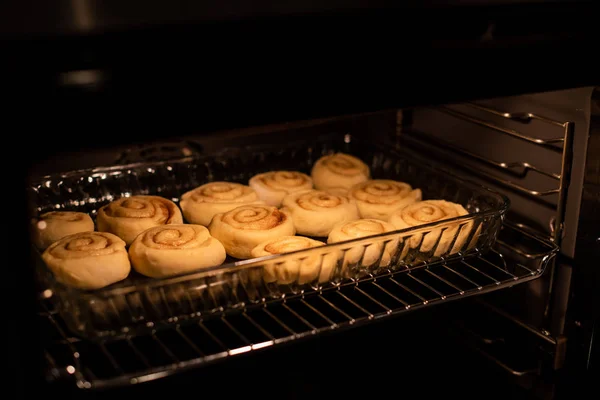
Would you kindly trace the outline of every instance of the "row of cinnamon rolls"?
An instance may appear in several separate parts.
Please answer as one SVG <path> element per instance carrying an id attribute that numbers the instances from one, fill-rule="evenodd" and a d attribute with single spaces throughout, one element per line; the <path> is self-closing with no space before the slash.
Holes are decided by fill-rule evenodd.
<path id="1" fill-rule="evenodd" d="M 134 196 L 113 201 L 97 210 L 96 227 L 88 214 L 73 212 L 53 212 L 42 215 L 36 222 L 33 237 L 36 244 L 44 250 L 42 257 L 59 281 L 71 286 L 87 289 L 96 289 L 126 279 L 132 267 L 143 275 L 158 278 L 176 275 L 194 270 L 221 265 L 228 255 L 239 260 L 292 252 L 389 232 L 468 214 L 461 205 L 441 200 L 422 200 L 421 190 L 413 188 L 407 183 L 390 180 L 370 179 L 369 167 L 359 159 L 346 154 L 338 153 L 322 157 L 315 163 L 310 176 L 297 171 L 274 171 L 255 175 L 246 185 L 230 182 L 211 182 L 183 194 L 180 201 L 181 210 L 173 201 L 157 196 Z M 341 256 L 346 264 L 359 261 L 366 266 L 375 263 L 386 265 L 398 247 L 397 240 L 335 253 L 316 254 L 301 261 L 291 258 L 285 263 L 265 262 L 265 280 L 286 283 L 295 280 L 303 284 L 316 279 L 320 282 L 328 281 Z M 436 245 L 436 256 L 464 245 L 469 229 L 463 229 L 450 250 L 450 242 L 459 228 L 455 226 L 425 235 L 425 239 L 416 237 L 410 238 L 413 247 L 420 246 L 424 252 Z"/>

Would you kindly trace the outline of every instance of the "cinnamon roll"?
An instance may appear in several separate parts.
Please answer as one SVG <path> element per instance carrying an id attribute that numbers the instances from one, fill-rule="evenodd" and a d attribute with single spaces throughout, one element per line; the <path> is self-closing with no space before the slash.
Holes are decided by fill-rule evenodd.
<path id="1" fill-rule="evenodd" d="M 387 221 L 392 213 L 396 210 L 401 208 L 416 201 L 420 201 L 422 197 L 422 193 L 420 189 L 414 189 L 407 183 L 391 180 L 377 179 L 379 180 L 371 180 L 354 185 L 349 191 L 349 197 L 353 198 L 356 202 L 361 218 L 369 218 Z"/>
<path id="2" fill-rule="evenodd" d="M 329 281 L 337 261 L 336 253 L 318 252 L 317 253 L 286 260 L 282 262 L 274 261 L 269 261 L 265 262 L 264 278 L 265 282 L 276 282 L 280 284 L 284 284 L 297 283 L 301 285 L 315 281 L 318 277 L 318 283 L 324 283 Z M 283 236 L 278 238 L 272 239 L 261 243 L 251 250 L 252 257 L 261 257 L 270 255 L 290 253 L 296 251 L 303 250 L 326 245 L 323 242 L 300 236 Z"/>
<path id="3" fill-rule="evenodd" d="M 355 201 L 345 196 L 332 194 L 323 191 L 313 190 L 291 194 L 285 197 L 282 203 L 283 209 L 290 211 L 297 233 L 303 235 L 317 237 L 327 237 L 335 224 L 347 222 L 358 219 L 359 215 Z"/>
<path id="4" fill-rule="evenodd" d="M 115 235 L 107 232 L 82 232 L 64 237 L 50 245 L 42 254 L 42 258 L 58 281 L 66 285 L 83 289 L 98 289 L 122 280 L 127 277 L 131 269 L 128 255 L 124 241 Z"/>
<path id="5" fill-rule="evenodd" d="M 438 257 L 443 255 L 456 253 L 462 248 L 469 235 L 473 225 L 472 221 L 467 222 L 461 221 L 441 225 L 424 234 L 417 233 L 412 235 L 407 241 L 408 245 L 404 247 L 403 255 L 407 254 L 408 248 L 418 249 L 421 252 L 427 253 L 433 251 L 433 256 Z M 394 212 L 390 217 L 389 222 L 398 230 L 436 222 L 469 214 L 462 205 L 444 200 L 425 200 L 410 204 L 401 209 Z M 464 225 L 459 232 L 458 232 L 460 225 Z M 449 246 L 454 242 L 451 248 Z"/>
<path id="6" fill-rule="evenodd" d="M 370 176 L 370 169 L 363 161 L 353 156 L 342 153 L 331 154 L 324 156 L 317 160 L 312 169 L 311 174 L 316 189 L 326 191 L 334 194 L 345 195 L 350 187 L 361 182 L 368 180 Z"/>
<path id="7" fill-rule="evenodd" d="M 133 268 L 142 275 L 154 278 L 161 278 L 180 274 L 199 269 L 221 265 L 226 257 L 225 249 L 221 243 L 211 236 L 207 228 L 201 225 L 185 224 L 172 224 L 154 227 L 147 230 L 138 235 L 129 248 L 129 254 Z"/>
<path id="8" fill-rule="evenodd" d="M 94 231 L 94 223 L 91 217 L 86 213 L 70 211 L 52 211 L 43 214 L 33 221 L 32 228 L 32 234 L 31 236 L 33 244 L 41 250 L 47 248 L 48 246 L 64 237 L 76 233 Z"/>
<path id="9" fill-rule="evenodd" d="M 260 200 L 255 190 L 248 186 L 237 183 L 217 181 L 205 184 L 183 194 L 180 203 L 186 222 L 208 226 L 215 214 L 224 213 L 242 205 L 253 204 L 264 204 Z"/>
<path id="10" fill-rule="evenodd" d="M 172 224 L 179 224 L 183 223 L 182 215 L 176 204 L 165 198 L 157 196 L 153 196 L 137 195 L 138 196 L 124 197 L 114 201 L 100 208 L 97 215 L 97 225 L 98 231 L 113 233 L 125 241 L 127 245 L 131 244 L 138 234 L 152 227 L 161 225 Z"/>
<path id="11" fill-rule="evenodd" d="M 230 256 L 241 259 L 252 258 L 251 250 L 259 244 L 267 240 L 277 238 L 281 236 L 293 236 L 296 231 L 292 220 L 287 210 L 279 210 L 275 207 L 263 205 L 244 205 L 227 212 L 215 215 L 208 228 L 212 236 L 221 242 Z"/>
<path id="12" fill-rule="evenodd" d="M 279 207 L 284 198 L 287 194 L 312 189 L 313 185 L 312 178 L 303 173 L 294 171 L 272 171 L 253 176 L 249 181 L 249 186 L 254 189 L 260 199 L 268 205 Z"/>
<path id="13" fill-rule="evenodd" d="M 387 242 L 382 239 L 380 240 L 374 240 L 374 243 L 366 246 L 362 244 L 358 244 L 347 250 L 344 259 L 346 264 L 353 264 L 361 261 L 361 265 L 365 267 L 376 265 L 382 267 L 389 265 L 393 253 L 397 247 L 398 241 L 397 239 Z M 327 243 L 335 243 L 391 232 L 395 230 L 393 225 L 385 221 L 374 219 L 360 219 L 358 220 L 336 225 L 329 235 Z"/>

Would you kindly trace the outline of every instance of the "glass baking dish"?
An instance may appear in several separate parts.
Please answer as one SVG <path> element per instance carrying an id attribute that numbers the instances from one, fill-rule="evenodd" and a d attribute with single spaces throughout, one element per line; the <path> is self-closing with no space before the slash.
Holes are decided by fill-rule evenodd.
<path id="1" fill-rule="evenodd" d="M 38 179 L 29 185 L 31 211 L 34 216 L 52 210 L 69 210 L 89 213 L 93 219 L 101 206 L 120 197 L 142 194 L 160 195 L 177 203 L 181 194 L 207 182 L 222 181 L 245 183 L 255 174 L 275 170 L 293 170 L 309 173 L 314 162 L 323 155 L 342 152 L 357 156 L 370 166 L 372 178 L 402 181 L 422 190 L 423 199 L 442 199 L 461 204 L 468 210 L 468 215 L 416 227 L 295 252 L 246 260 L 227 259 L 223 265 L 164 279 L 154 279 L 141 276 L 133 270 L 127 279 L 99 290 L 83 290 L 65 286 L 56 281 L 39 257 L 37 270 L 43 296 L 53 299 L 56 308 L 70 330 L 87 339 L 102 340 L 160 329 L 204 317 L 311 291 L 318 291 L 346 283 L 396 271 L 411 269 L 475 257 L 487 252 L 495 242 L 509 204 L 507 197 L 481 186 L 449 174 L 405 149 L 371 142 L 345 135 L 334 134 L 314 140 L 291 142 L 284 145 L 258 145 L 226 148 L 214 154 L 195 156 L 175 160 L 146 162 L 56 174 Z M 330 279 L 325 281 L 319 276 L 325 260 L 330 260 L 333 254 L 336 260 Z M 450 242 L 445 252 L 436 251 L 442 239 Z M 389 252 L 391 261 L 382 267 L 383 252 Z M 378 262 L 363 263 L 367 253 Z M 288 272 L 283 276 L 276 274 L 279 270 Z"/>

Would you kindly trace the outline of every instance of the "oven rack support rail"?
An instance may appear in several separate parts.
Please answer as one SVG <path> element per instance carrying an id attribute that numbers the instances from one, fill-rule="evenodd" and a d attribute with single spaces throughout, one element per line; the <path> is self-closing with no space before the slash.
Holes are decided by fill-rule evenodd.
<path id="1" fill-rule="evenodd" d="M 226 358 L 313 336 L 324 332 L 341 330 L 453 300 L 490 292 L 532 280 L 541 276 L 559 249 L 555 245 L 535 237 L 515 226 L 505 225 L 501 233 L 509 233 L 493 250 L 476 258 L 449 263 L 440 263 L 406 271 L 398 271 L 376 276 L 371 276 L 330 289 L 266 302 L 169 329 L 156 331 L 146 335 L 129 337 L 97 343 L 87 341 L 71 336 L 50 304 L 44 304 L 39 316 L 51 328 L 52 336 L 46 345 L 47 380 L 72 379 L 80 389 L 95 389 L 135 384 L 150 381 Z M 520 239 L 527 236 L 531 246 L 524 248 Z"/>
<path id="2" fill-rule="evenodd" d="M 461 155 L 467 158 L 523 179 L 530 172 L 542 175 L 557 181 L 557 187 L 547 190 L 536 190 L 477 168 L 469 169 L 473 174 L 485 178 L 511 189 L 525 196 L 542 201 L 551 196 L 557 196 L 556 203 L 551 205 L 557 211 L 550 227 L 552 240 L 559 245 L 563 235 L 567 193 L 570 181 L 574 127 L 574 123 L 569 121 L 559 121 L 529 112 L 510 112 L 502 111 L 475 103 L 462 103 L 459 104 L 493 117 L 527 124 L 533 121 L 537 121 L 562 130 L 562 135 L 549 138 L 540 138 L 525 134 L 520 131 L 501 126 L 491 120 L 476 117 L 456 109 L 451 106 L 441 106 L 433 109 L 452 116 L 536 146 L 547 148 L 561 154 L 561 164 L 560 171 L 550 171 L 546 170 L 526 161 L 505 162 L 484 157 L 426 133 L 418 131 L 418 138 L 411 136 L 409 130 L 405 132 L 410 135 L 402 136 L 414 140 L 426 140 L 428 146 L 432 145 L 441 151 Z"/>

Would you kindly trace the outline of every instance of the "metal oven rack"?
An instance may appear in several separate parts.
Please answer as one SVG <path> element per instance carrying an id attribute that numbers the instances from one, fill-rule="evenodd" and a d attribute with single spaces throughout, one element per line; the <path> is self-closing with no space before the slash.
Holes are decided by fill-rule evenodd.
<path id="1" fill-rule="evenodd" d="M 336 288 L 289 297 L 211 316 L 194 323 L 177 325 L 174 329 L 156 331 L 147 335 L 127 337 L 99 343 L 85 341 L 71 335 L 50 303 L 43 303 L 40 318 L 52 334 L 46 345 L 47 375 L 48 380 L 72 379 L 81 389 L 102 388 L 147 382 L 182 371 L 242 354 L 268 348 L 328 331 L 337 331 L 433 305 L 514 286 L 538 278 L 552 263 L 562 236 L 567 188 L 569 183 L 573 134 L 573 123 L 555 121 L 530 113 L 507 113 L 476 104 L 462 104 L 478 112 L 499 118 L 524 123 L 535 120 L 563 129 L 564 136 L 544 139 L 526 135 L 516 130 L 502 127 L 483 118 L 473 117 L 450 106 L 435 109 L 466 121 L 492 129 L 516 139 L 560 153 L 562 158 L 561 171 L 552 173 L 527 162 L 508 163 L 481 156 L 423 133 L 402 135 L 418 145 L 433 146 L 443 152 L 457 154 L 520 178 L 530 173 L 540 174 L 557 181 L 556 187 L 549 190 L 537 190 L 476 168 L 468 169 L 473 173 L 529 197 L 538 199 L 557 198 L 551 205 L 556 211 L 551 238 L 539 237 L 537 232 L 522 224 L 505 223 L 493 251 L 473 259 L 429 265 L 410 271 L 401 271 L 365 278 Z"/>
<path id="2" fill-rule="evenodd" d="M 135 336 L 97 343 L 93 343 L 70 336 L 51 304 L 45 304 L 40 316 L 53 335 L 46 345 L 46 359 L 49 366 L 48 380 L 71 378 L 82 389 L 101 388 L 140 383 L 157 379 L 188 369 L 241 354 L 275 346 L 294 340 L 305 338 L 327 331 L 339 330 L 457 299 L 493 291 L 538 278 L 556 254 L 557 246 L 515 226 L 507 225 L 502 228 L 496 247 L 485 255 L 455 263 L 427 265 L 415 270 L 394 272 L 375 277 L 371 276 L 339 287 L 264 303 L 210 317 L 204 320 L 141 336 Z"/>

